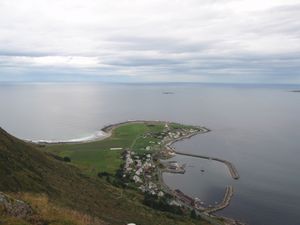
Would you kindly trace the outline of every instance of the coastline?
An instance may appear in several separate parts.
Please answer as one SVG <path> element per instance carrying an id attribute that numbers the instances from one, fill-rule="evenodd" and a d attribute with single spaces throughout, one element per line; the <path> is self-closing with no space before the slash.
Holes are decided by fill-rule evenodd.
<path id="1" fill-rule="evenodd" d="M 27 142 L 35 144 L 45 144 L 49 145 L 62 144 L 76 144 L 87 143 L 91 142 L 100 141 L 105 139 L 110 136 L 101 130 L 99 131 L 97 131 L 92 135 L 80 138 L 64 140 L 34 140 L 22 139 L 26 142 Z M 100 132 L 102 132 L 101 136 L 96 134 Z"/>
<path id="2" fill-rule="evenodd" d="M 239 174 L 236 168 L 232 163 L 227 160 L 226 160 L 219 158 L 201 155 L 189 153 L 187 153 L 176 151 L 174 147 L 171 146 L 177 142 L 187 139 L 199 134 L 203 134 L 212 131 L 205 127 L 201 127 L 201 131 L 185 136 L 175 139 L 169 142 L 164 146 L 167 148 L 172 152 L 176 154 L 181 155 L 199 158 L 210 160 L 212 160 L 220 162 L 226 165 L 232 178 L 237 180 L 238 179 L 240 178 Z"/>
<path id="3" fill-rule="evenodd" d="M 177 142 L 178 142 L 192 137 L 199 134 L 203 134 L 212 131 L 205 127 L 201 127 L 201 130 L 197 132 L 184 136 L 174 139 L 165 144 L 166 149 L 174 154 L 183 155 L 191 157 L 204 158 L 202 159 L 214 160 L 225 164 L 227 167 L 232 178 L 235 179 L 239 179 L 239 175 L 237 170 L 231 162 L 218 158 L 211 157 L 179 152 L 175 150 L 175 148 L 171 146 Z M 219 216 L 215 216 L 212 214 L 223 209 L 230 205 L 230 202 L 233 196 L 234 192 L 233 186 L 229 185 L 226 186 L 224 196 L 222 202 L 212 207 L 204 208 L 201 207 L 197 212 L 201 217 L 205 218 L 213 224 L 219 224 L 209 219 L 213 218 L 220 218 Z M 170 187 L 163 181 L 162 175 L 165 171 L 166 174 L 170 172 L 166 170 L 160 170 L 159 175 L 159 179 L 162 184 L 163 188 L 176 198 L 178 199 L 178 197 Z M 241 222 L 234 219 L 225 217 L 221 217 L 224 221 L 225 224 L 232 225 L 246 225 Z M 196 208 L 190 207 L 191 210 Z M 174 157 L 173 154 L 170 158 Z"/>
<path id="4" fill-rule="evenodd" d="M 190 134 L 176 138 L 164 144 L 163 148 L 173 153 L 178 154 L 186 155 L 192 157 L 197 157 L 206 159 L 210 160 L 214 160 L 225 164 L 229 170 L 230 174 L 233 179 L 239 179 L 239 175 L 237 170 L 231 162 L 218 158 L 211 157 L 205 156 L 194 155 L 187 153 L 181 153 L 175 150 L 175 149 L 172 145 L 180 141 L 191 138 L 196 135 L 211 132 L 211 130 L 205 127 L 200 127 L 196 126 L 201 130 Z M 219 224 L 210 219 L 217 218 L 221 218 L 212 214 L 223 209 L 230 205 L 230 202 L 233 196 L 234 192 L 234 188 L 230 185 L 225 187 L 225 191 L 224 196 L 222 202 L 213 207 L 206 208 L 202 208 L 201 212 L 198 210 L 198 214 L 213 224 Z M 158 120 L 156 121 L 136 120 L 127 121 L 108 125 L 101 129 L 110 136 L 111 136 L 113 130 L 118 127 L 122 125 L 133 123 L 171 123 L 167 121 L 160 121 Z M 174 196 L 174 192 L 164 181 L 162 177 L 162 173 L 170 173 L 166 170 L 159 169 L 158 173 L 159 181 L 160 185 L 162 186 L 164 190 L 176 198 L 178 196 Z M 225 224 L 231 224 L 229 225 L 240 224 L 244 224 L 240 222 L 231 218 L 223 217 Z M 168 158 L 171 158 L 175 155 L 172 155 Z M 190 207 L 191 210 L 196 208 Z"/>
<path id="5" fill-rule="evenodd" d="M 163 123 L 170 123 L 172 122 L 155 120 L 154 121 L 140 120 L 126 120 L 128 121 L 106 125 L 98 131 L 94 133 L 102 132 L 104 133 L 100 136 L 93 135 L 97 137 L 84 140 L 79 140 L 81 139 L 85 139 L 84 137 L 82 138 L 66 140 L 35 140 L 30 140 L 22 139 L 26 142 L 32 143 L 35 144 L 44 144 L 48 145 L 63 144 L 77 144 L 88 143 L 92 142 L 101 141 L 107 138 L 111 137 L 112 133 L 113 130 L 118 127 L 122 125 L 130 124 L 134 124 L 153 123 L 158 123 L 156 124 Z"/>
<path id="6" fill-rule="evenodd" d="M 111 124 L 104 126 L 101 130 L 104 135 L 98 138 L 90 140 L 77 141 L 73 142 L 68 141 L 50 142 L 44 142 L 32 143 L 39 144 L 51 145 L 62 144 L 79 144 L 100 141 L 108 138 L 112 136 L 114 130 L 119 127 L 123 125 L 134 124 L 169 124 L 173 122 L 156 120 L 152 121 L 144 120 L 128 120 L 128 121 Z M 182 204 L 191 210 L 196 210 L 197 214 L 209 221 L 213 224 L 220 225 L 221 223 L 215 222 L 215 219 L 220 218 L 219 216 L 215 216 L 211 213 L 213 213 L 224 208 L 228 206 L 233 195 L 233 187 L 229 186 L 230 192 L 229 194 L 226 186 L 226 188 L 223 201 L 219 204 L 213 207 L 207 208 L 201 207 L 203 208 L 196 208 L 193 206 L 185 204 Z M 165 143 L 161 146 L 160 153 L 167 151 L 168 158 L 172 158 L 175 154 L 179 154 L 172 145 L 177 142 L 182 141 L 186 139 L 191 138 L 196 135 L 206 133 L 212 131 L 206 127 L 194 126 L 198 130 L 191 132 L 186 135 L 181 136 L 177 138 L 173 138 Z M 163 170 L 158 168 L 158 183 L 163 189 L 165 191 L 170 194 L 178 200 L 178 197 L 170 187 L 163 181 L 162 177 L 162 173 L 169 171 Z M 242 224 L 235 220 L 230 218 L 231 223 L 224 223 L 227 224 Z M 229 162 L 221 159 L 216 160 L 224 163 Z M 209 157 L 203 157 L 206 159 L 212 159 Z M 229 220 L 222 218 L 226 221 L 230 221 Z M 232 223 L 233 220 L 237 223 Z M 188 155 L 188 156 L 195 157 L 195 156 Z"/>
<path id="7" fill-rule="evenodd" d="M 226 165 L 232 178 L 236 180 L 240 178 L 240 177 L 237 170 L 234 165 L 230 162 L 229 161 L 214 157 L 205 156 L 201 155 L 187 153 L 179 152 L 174 150 L 175 153 L 179 155 L 189 156 L 192 157 L 204 159 L 218 161 L 216 162 L 220 162 Z"/>

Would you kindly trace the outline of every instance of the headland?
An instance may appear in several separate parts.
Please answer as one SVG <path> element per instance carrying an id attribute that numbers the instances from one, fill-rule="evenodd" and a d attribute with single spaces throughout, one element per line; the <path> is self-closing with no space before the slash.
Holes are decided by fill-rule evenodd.
<path id="1" fill-rule="evenodd" d="M 182 152 L 177 151 L 172 145 L 176 142 L 181 141 L 199 134 L 210 132 L 209 128 L 162 121 L 133 120 L 109 125 L 105 126 L 101 131 L 105 133 L 105 138 L 101 140 L 79 142 L 73 143 L 42 143 L 47 151 L 53 152 L 63 157 L 67 156 L 78 166 L 84 169 L 90 175 L 97 175 L 101 177 L 108 177 L 109 182 L 116 182 L 127 187 L 134 188 L 144 193 L 147 198 L 146 204 L 151 205 L 164 199 L 172 210 L 180 210 L 182 209 L 194 211 L 195 215 L 204 218 L 214 224 L 219 224 L 218 219 L 213 213 L 228 206 L 233 195 L 233 186 L 226 186 L 224 197 L 222 202 L 213 206 L 205 206 L 199 199 L 191 197 L 179 190 L 173 190 L 165 184 L 162 178 L 162 173 L 168 172 L 175 173 L 185 173 L 185 165 L 180 165 L 175 161 L 167 163 L 163 163 L 160 159 L 169 159 L 177 154 L 217 161 L 225 164 L 228 168 L 231 175 L 234 179 L 238 179 L 239 175 L 233 164 L 226 160 Z"/>

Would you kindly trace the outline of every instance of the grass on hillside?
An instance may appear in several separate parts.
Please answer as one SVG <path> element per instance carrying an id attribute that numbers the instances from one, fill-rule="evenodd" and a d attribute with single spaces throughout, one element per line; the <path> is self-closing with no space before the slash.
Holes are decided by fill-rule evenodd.
<path id="1" fill-rule="evenodd" d="M 132 193 L 132 199 L 131 201 L 132 205 L 128 205 L 126 209 L 132 213 L 136 212 L 137 217 L 135 218 L 127 215 L 125 211 L 123 215 L 119 215 L 121 211 L 117 210 L 114 212 L 110 207 L 107 215 L 102 215 L 106 221 L 97 217 L 94 217 L 88 214 L 63 206 L 61 206 L 55 202 L 51 201 L 46 194 L 38 193 L 18 192 L 20 193 L 8 193 L 16 199 L 24 201 L 30 205 L 34 209 L 34 214 L 24 219 L 22 219 L 2 214 L 0 209 L 0 225 L 39 225 L 43 224 L 52 225 L 96 225 L 119 224 L 126 224 L 130 222 L 135 222 L 136 224 L 151 225 L 155 224 L 160 225 L 184 225 L 188 224 L 195 225 L 208 225 L 208 223 L 204 221 L 194 220 L 185 216 L 178 216 L 173 214 L 158 212 L 144 206 L 138 207 L 136 196 Z M 104 200 L 102 204 L 107 204 Z M 103 212 L 98 212 L 101 214 L 106 214 Z M 123 196 L 127 198 L 131 196 Z M 124 219 L 120 221 L 120 217 Z M 112 215 L 116 213 L 115 217 Z"/>
<path id="2" fill-rule="evenodd" d="M 11 196 L 14 196 L 15 199 L 21 200 L 27 202 L 31 206 L 34 211 L 34 215 L 30 218 L 24 219 L 20 219 L 13 217 L 5 215 L 0 215 L 0 224 L 5 223 L 3 224 L 16 225 L 38 225 L 42 224 L 53 225 L 105 225 L 108 224 L 98 218 L 89 216 L 90 215 L 74 210 L 64 207 L 59 206 L 50 201 L 47 195 L 43 194 L 23 193 L 10 193 Z"/>
<path id="3" fill-rule="evenodd" d="M 95 175 L 99 172 L 107 172 L 113 174 L 119 169 L 122 163 L 121 154 L 122 150 L 109 150 L 112 148 L 120 148 L 124 149 L 129 148 L 139 153 L 143 153 L 148 152 L 144 149 L 148 146 L 150 146 L 152 151 L 159 140 L 160 139 L 146 136 L 144 135 L 150 132 L 153 133 L 159 133 L 163 131 L 164 127 L 164 123 L 158 124 L 131 123 L 133 124 L 125 124 L 120 126 L 113 130 L 111 137 L 103 140 L 84 143 L 46 145 L 45 150 L 55 153 L 63 157 L 70 157 L 73 163 L 77 165 L 90 175 Z"/>
<path id="4" fill-rule="evenodd" d="M 98 178 L 93 178 L 82 174 L 80 170 L 69 164 L 55 159 L 37 149 L 33 145 L 17 139 L 0 129 L 0 191 L 7 193 L 20 193 L 28 192 L 38 194 L 46 194 L 54 205 L 58 207 L 71 209 L 86 214 L 97 217 L 109 224 L 116 225 L 123 225 L 132 222 L 137 224 L 150 225 L 156 224 L 161 225 L 208 224 L 203 221 L 193 220 L 187 216 L 180 216 L 165 212 L 157 211 L 148 207 L 143 204 L 143 195 L 135 190 L 118 188 Z M 7 225 L 29 225 L 24 222 L 1 214 L 0 219 L 1 223 Z M 65 225 L 74 225 L 70 221 L 63 223 Z M 31 225 L 37 225 L 33 223 L 28 223 Z M 63 225 L 59 223 L 55 225 Z"/>
<path id="5" fill-rule="evenodd" d="M 159 224 L 169 225 L 200 224 L 207 224 L 206 222 L 189 218 L 189 216 L 181 216 L 165 212 L 157 211 L 146 206 L 143 203 L 144 196 L 135 190 L 118 188 L 98 178 L 93 178 L 85 175 L 77 168 L 67 163 L 55 159 L 40 151 L 33 145 L 17 139 L 0 129 L 0 191 L 7 193 L 18 193 L 27 192 L 38 194 L 45 194 L 57 208 L 68 208 L 94 217 L 98 217 L 102 220 L 110 224 L 117 225 L 123 225 L 132 222 L 138 224 L 148 225 Z M 2 224 L 17 225 L 25 225 L 26 223 L 19 220 L 1 215 L 0 220 Z M 51 214 L 57 213 L 50 213 L 49 215 L 45 214 L 45 217 L 51 218 Z M 65 225 L 70 225 L 70 221 L 62 223 Z M 56 224 L 53 221 L 52 225 Z M 62 225 L 58 223 L 55 225 Z"/>

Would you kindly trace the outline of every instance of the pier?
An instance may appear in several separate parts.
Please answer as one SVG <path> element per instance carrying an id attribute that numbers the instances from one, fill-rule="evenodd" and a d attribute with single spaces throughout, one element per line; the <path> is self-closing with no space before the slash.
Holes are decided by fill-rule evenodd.
<path id="1" fill-rule="evenodd" d="M 178 190 L 173 190 L 168 186 L 164 183 L 162 176 L 162 171 L 159 171 L 158 176 L 161 186 L 166 193 L 168 193 L 174 197 L 175 197 L 175 199 L 179 200 L 181 204 L 190 209 L 195 209 L 197 213 L 208 218 L 210 217 L 208 216 L 215 212 L 221 210 L 225 208 L 229 205 L 231 200 L 233 196 L 234 190 L 232 186 L 230 185 L 225 187 L 225 193 L 222 202 L 214 206 L 210 207 L 206 207 L 196 202 L 195 199 L 185 194 L 181 191 L 177 189 Z"/>
<path id="2" fill-rule="evenodd" d="M 215 206 L 210 208 L 205 209 L 204 211 L 209 214 L 210 214 L 223 209 L 229 205 L 230 203 L 230 201 L 233 195 L 233 187 L 231 186 L 226 186 L 224 197 L 222 201 L 222 202 Z"/>
<path id="3" fill-rule="evenodd" d="M 206 156 L 194 154 L 189 153 L 185 153 L 176 151 L 174 151 L 176 154 L 181 155 L 187 156 L 200 158 L 205 159 L 217 161 L 223 163 L 228 167 L 230 174 L 233 179 L 239 179 L 240 177 L 237 170 L 232 163 L 226 160 L 225 160 L 218 158 Z"/>
<path id="4" fill-rule="evenodd" d="M 167 193 L 168 193 L 180 202 L 184 206 L 191 210 L 195 210 L 197 215 L 201 215 L 200 216 L 214 225 L 222 225 L 219 221 L 215 220 L 216 217 L 212 214 L 215 212 L 221 210 L 225 208 L 229 205 L 234 193 L 234 188 L 230 185 L 226 186 L 224 196 L 222 201 L 218 204 L 208 207 L 206 207 L 200 202 L 183 193 L 182 191 L 178 190 L 173 190 L 164 183 L 162 176 L 162 172 L 172 172 L 165 168 L 166 169 L 158 169 L 158 179 L 162 189 Z M 226 165 L 232 178 L 236 180 L 240 178 L 237 170 L 234 165 L 230 162 L 219 158 L 200 155 L 188 153 L 179 152 L 175 150 L 175 149 L 172 145 L 175 143 L 194 136 L 198 134 L 206 133 L 211 131 L 205 127 L 199 127 L 200 129 L 196 132 L 171 140 L 164 145 L 166 152 L 170 155 L 168 156 L 173 158 L 174 154 L 200 158 L 204 159 L 217 161 L 222 163 Z M 223 217 L 224 221 L 224 224 L 230 224 L 235 225 L 239 224 L 244 225 L 244 224 L 234 220 Z"/>

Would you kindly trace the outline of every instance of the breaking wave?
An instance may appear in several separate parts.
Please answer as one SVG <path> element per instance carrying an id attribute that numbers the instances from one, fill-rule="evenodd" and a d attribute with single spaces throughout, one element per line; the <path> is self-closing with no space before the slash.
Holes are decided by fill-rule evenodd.
<path id="1" fill-rule="evenodd" d="M 86 142 L 100 139 L 100 140 L 105 138 L 106 136 L 107 138 L 107 133 L 106 133 L 103 131 L 96 131 L 96 132 L 88 136 L 73 139 L 61 140 L 56 140 L 58 139 L 52 140 L 42 140 L 44 139 L 38 140 L 26 140 L 35 143 L 64 143 L 81 142 Z"/>

